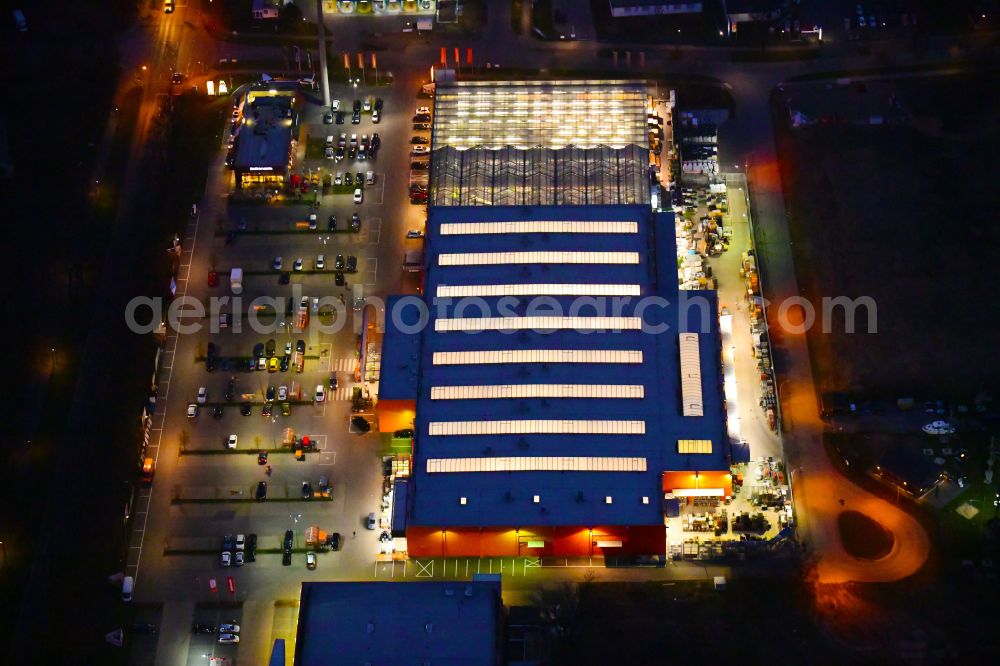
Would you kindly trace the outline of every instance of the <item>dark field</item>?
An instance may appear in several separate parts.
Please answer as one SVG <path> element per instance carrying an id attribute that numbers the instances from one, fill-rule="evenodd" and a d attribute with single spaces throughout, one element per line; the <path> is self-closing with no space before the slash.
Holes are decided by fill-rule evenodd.
<path id="1" fill-rule="evenodd" d="M 854 335 L 844 333 L 843 317 L 833 318 L 833 332 L 825 335 L 816 326 L 809 334 L 810 351 L 820 390 L 847 390 L 889 398 L 903 396 L 969 399 L 978 391 L 995 387 L 1000 358 L 995 332 L 1000 321 L 1000 274 L 996 269 L 1000 236 L 996 221 L 1000 192 L 995 165 L 1000 147 L 1000 120 L 994 112 L 1000 99 L 1000 88 L 984 85 L 991 77 L 986 74 L 902 79 L 893 82 L 893 89 L 910 115 L 908 124 L 891 126 L 813 126 L 789 131 L 780 100 L 775 105 L 781 171 L 787 197 L 799 284 L 813 304 L 824 296 L 872 297 L 877 304 L 877 328 L 868 334 L 863 316 Z M 817 84 L 812 94 L 823 95 L 823 84 Z"/>

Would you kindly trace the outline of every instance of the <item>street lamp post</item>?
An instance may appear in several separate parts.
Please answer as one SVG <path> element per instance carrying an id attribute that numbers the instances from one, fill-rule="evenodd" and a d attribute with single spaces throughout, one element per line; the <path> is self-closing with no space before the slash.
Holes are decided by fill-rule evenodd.
<path id="1" fill-rule="evenodd" d="M 50 348 L 51 360 L 51 366 L 52 364 L 51 370 L 52 374 L 55 374 L 57 367 L 57 353 L 55 348 Z"/>

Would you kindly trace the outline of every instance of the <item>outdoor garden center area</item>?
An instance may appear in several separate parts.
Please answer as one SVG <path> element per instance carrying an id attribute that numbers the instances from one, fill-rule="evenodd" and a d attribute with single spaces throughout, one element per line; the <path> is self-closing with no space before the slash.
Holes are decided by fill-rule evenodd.
<path id="1" fill-rule="evenodd" d="M 547 81 L 439 83 L 436 91 L 431 174 L 431 206 L 478 205 L 576 205 L 649 203 L 650 192 L 648 175 L 647 90 L 643 83 L 607 80 L 567 82 Z"/>

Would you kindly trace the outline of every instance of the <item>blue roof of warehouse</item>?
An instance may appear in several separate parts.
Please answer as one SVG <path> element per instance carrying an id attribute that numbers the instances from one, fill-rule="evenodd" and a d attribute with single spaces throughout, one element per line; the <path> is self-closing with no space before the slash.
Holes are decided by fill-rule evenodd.
<path id="1" fill-rule="evenodd" d="M 492 666 L 497 663 L 497 636 L 501 606 L 499 581 L 443 582 L 357 582 L 303 583 L 302 587 L 294 663 L 304 666 L 323 664 L 413 664 L 426 663 L 471 666 L 477 665 Z"/>
<path id="2" fill-rule="evenodd" d="M 717 305 L 715 292 L 682 292 L 702 303 L 686 309 L 679 302 L 673 214 L 655 214 L 645 205 L 624 206 L 496 207 L 432 207 L 426 242 L 425 300 L 430 304 L 430 321 L 421 333 L 404 333 L 392 324 L 388 311 L 379 399 L 409 397 L 417 400 L 415 457 L 408 524 L 433 526 L 661 524 L 660 475 L 666 470 L 720 470 L 728 468 L 729 445 L 723 414 Z M 639 284 L 641 296 L 661 296 L 669 304 L 636 312 L 637 297 L 623 304 L 620 316 L 642 316 L 647 323 L 667 323 L 667 330 L 658 334 L 634 330 L 589 333 L 575 330 L 464 333 L 435 331 L 437 286 L 519 283 Z M 427 459 L 496 457 L 602 456 L 646 458 L 645 472 L 552 471 L 427 473 Z M 430 422 L 529 420 L 644 420 L 645 434 L 586 434 L 428 435 Z M 431 400 L 431 387 L 519 384 L 642 384 L 645 393 L 642 399 L 596 398 L 538 398 Z M 642 350 L 643 364 L 525 363 L 434 366 L 434 352 L 504 350 L 508 349 L 575 349 Z M 440 254 L 507 251 L 618 251 L 639 253 L 639 264 L 506 264 L 483 266 L 438 266 Z M 509 221 L 513 220 L 636 221 L 638 234 L 524 233 L 441 235 L 442 223 Z M 682 417 L 678 332 L 698 332 L 704 417 Z M 679 439 L 708 439 L 714 443 L 710 454 L 678 454 Z M 576 297 L 547 298 L 567 310 Z M 412 350 L 419 350 L 419 372 L 412 372 Z M 483 296 L 480 300 L 495 310 L 499 298 Z M 413 322 L 417 308 L 408 308 L 407 321 Z M 482 316 L 474 306 L 463 317 Z M 397 366 L 405 377 L 393 376 Z M 580 316 L 599 314 L 585 309 Z M 415 388 L 406 377 L 416 377 Z"/>

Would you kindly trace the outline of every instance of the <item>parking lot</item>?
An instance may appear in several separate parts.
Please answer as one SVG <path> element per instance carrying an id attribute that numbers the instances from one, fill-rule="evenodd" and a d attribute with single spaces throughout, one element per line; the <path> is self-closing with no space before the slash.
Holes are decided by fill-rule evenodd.
<path id="1" fill-rule="evenodd" d="M 324 108 L 306 104 L 304 122 L 310 137 L 379 131 L 383 143 L 376 159 L 335 161 L 320 157 L 297 159 L 293 173 L 373 172 L 375 182 L 365 186 L 363 201 L 355 204 L 352 191 L 334 187 L 318 193 L 319 206 L 293 204 L 271 205 L 229 203 L 232 176 L 224 167 L 224 146 L 212 167 L 206 194 L 181 243 L 176 295 L 201 300 L 207 314 L 191 321 L 200 325 L 192 332 L 167 332 L 147 454 L 155 459 L 154 479 L 137 496 L 126 574 L 136 577 L 132 663 L 205 663 L 206 656 L 233 656 L 246 663 L 262 663 L 275 637 L 294 638 L 295 603 L 302 580 L 371 578 L 380 532 L 368 529 L 368 514 L 379 509 L 382 490 L 380 435 L 370 409 L 361 412 L 374 427 L 366 434 L 351 423 L 354 390 L 375 396 L 378 384 L 360 381 L 355 297 L 398 293 L 404 286 L 403 253 L 420 248 L 420 239 L 406 239 L 406 229 L 423 228 L 424 211 L 407 200 L 414 91 L 383 88 L 362 93 L 384 99 L 384 116 L 376 126 L 364 112 L 358 125 L 351 125 L 350 108 L 356 90 L 333 88 L 348 111 L 345 125 L 323 123 Z M 257 535 L 255 560 L 223 567 L 220 559 L 225 535 Z M 311 525 L 343 537 L 340 551 L 318 552 L 315 569 L 306 568 L 306 531 Z M 232 620 L 241 626 L 239 644 L 219 644 L 218 633 L 192 633 L 194 624 L 218 625 Z M 301 460 L 286 443 L 290 430 L 294 439 L 310 438 Z M 242 268 L 242 292 L 237 303 L 231 290 L 230 271 Z M 294 531 L 290 566 L 282 565 L 285 530 Z M 305 296 L 312 325 L 300 331 L 296 319 Z M 269 353 L 254 348 L 274 340 L 275 368 L 270 372 Z M 336 285 L 338 255 L 344 255 L 343 285 Z M 295 368 L 300 340 L 304 359 L 301 373 Z M 260 352 L 265 370 L 248 370 Z M 319 495 L 321 478 L 329 481 L 329 497 Z M 259 483 L 266 483 L 266 500 L 257 500 Z M 361 217 L 358 231 L 350 229 L 354 213 Z M 323 269 L 316 269 L 317 254 L 325 257 Z M 292 352 L 282 370 L 287 344 Z M 345 270 L 352 256 L 356 270 Z M 142 633 L 148 623 L 157 633 Z"/>

